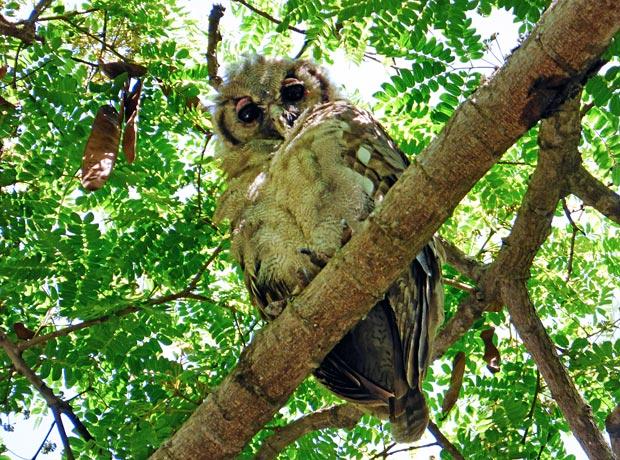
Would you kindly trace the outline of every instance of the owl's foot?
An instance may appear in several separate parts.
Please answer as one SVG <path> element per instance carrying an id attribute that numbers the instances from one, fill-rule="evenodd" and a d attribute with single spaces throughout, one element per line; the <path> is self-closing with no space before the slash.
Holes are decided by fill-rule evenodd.
<path id="1" fill-rule="evenodd" d="M 353 233 L 353 229 L 351 227 L 345 219 L 342 219 L 341 222 L 342 229 L 341 240 L 341 246 L 343 246 L 347 243 L 348 243 L 351 238 Z"/>
<path id="2" fill-rule="evenodd" d="M 310 248 L 300 248 L 299 251 L 302 254 L 309 256 L 311 262 L 320 268 L 322 268 L 326 265 L 330 258 L 326 253 L 320 251 L 316 251 Z"/>
<path id="3" fill-rule="evenodd" d="M 320 268 L 324 268 L 332 256 L 326 253 L 321 251 L 317 251 L 310 248 L 300 248 L 299 251 L 302 254 L 309 256 L 311 262 Z M 342 219 L 340 223 L 342 228 L 341 239 L 341 247 L 345 245 L 351 239 L 353 231 L 351 227 L 345 219 Z"/>
<path id="4" fill-rule="evenodd" d="M 287 305 L 288 301 L 286 300 L 282 300 L 274 301 L 270 303 L 265 307 L 263 309 L 264 314 L 269 318 L 274 318 L 274 319 L 280 315 Z"/>

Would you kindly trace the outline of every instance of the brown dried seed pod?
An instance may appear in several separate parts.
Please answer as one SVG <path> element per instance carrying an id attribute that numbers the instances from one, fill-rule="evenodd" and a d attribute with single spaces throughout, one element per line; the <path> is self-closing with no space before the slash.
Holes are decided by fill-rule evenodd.
<path id="1" fill-rule="evenodd" d="M 25 323 L 17 322 L 13 324 L 13 329 L 18 338 L 23 340 L 27 340 L 31 339 L 35 336 L 35 332 L 30 329 L 23 324 Z"/>
<path id="2" fill-rule="evenodd" d="M 142 65 L 134 63 L 128 63 L 119 61 L 117 62 L 104 63 L 103 61 L 99 61 L 100 67 L 104 74 L 110 78 L 113 79 L 122 74 L 127 73 L 130 78 L 137 78 L 141 77 L 145 75 L 147 71 L 146 67 Z"/>
<path id="3" fill-rule="evenodd" d="M 462 386 L 464 372 L 466 361 L 465 353 L 461 351 L 456 354 L 453 361 L 452 371 L 449 388 L 444 397 L 442 405 L 442 414 L 445 415 L 450 411 L 458 399 L 459 393 Z"/>
<path id="4" fill-rule="evenodd" d="M 500 367 L 501 357 L 499 351 L 493 342 L 494 328 L 490 327 L 479 334 L 482 339 L 485 347 L 484 352 L 483 358 L 487 364 L 487 368 L 493 373 L 496 373 L 500 371 Z"/>
<path id="5" fill-rule="evenodd" d="M 98 111 L 92 126 L 90 135 L 84 151 L 82 163 L 82 185 L 88 190 L 99 190 L 105 183 L 109 177 L 116 161 L 120 137 L 119 115 L 115 108 L 109 105 L 104 105 Z"/>
<path id="6" fill-rule="evenodd" d="M 131 92 L 125 93 L 125 96 L 123 98 L 125 113 L 125 121 L 129 121 L 133 114 L 139 110 L 139 106 L 142 86 L 141 80 L 138 80 L 134 86 Z"/>
<path id="7" fill-rule="evenodd" d="M 137 112 L 134 113 L 125 126 L 125 130 L 123 135 L 122 146 L 123 152 L 126 160 L 130 165 L 135 159 L 136 152 L 137 134 L 137 119 L 136 121 Z"/>
<path id="8" fill-rule="evenodd" d="M 122 145 L 124 155 L 128 163 L 131 164 L 135 159 L 136 154 L 137 132 L 137 119 L 139 110 L 140 98 L 142 86 L 142 82 L 139 80 L 134 86 L 133 90 L 124 97 L 124 115 L 127 122 L 125 128 L 123 136 Z"/>

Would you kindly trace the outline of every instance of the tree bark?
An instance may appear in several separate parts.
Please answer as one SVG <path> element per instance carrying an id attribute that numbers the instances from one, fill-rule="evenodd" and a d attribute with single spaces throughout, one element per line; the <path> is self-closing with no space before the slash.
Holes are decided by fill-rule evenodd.
<path id="1" fill-rule="evenodd" d="M 556 107 L 583 80 L 620 26 L 620 6 L 616 0 L 567 0 L 553 4 L 531 35 L 486 86 L 482 87 L 458 109 L 440 134 L 405 173 L 387 195 L 382 207 L 368 219 L 366 228 L 354 236 L 295 301 L 288 305 L 281 316 L 258 333 L 255 339 L 243 353 L 237 366 L 169 441 L 153 455 L 153 459 L 218 458 L 233 458 L 286 401 L 293 391 L 349 329 L 380 299 L 391 282 L 429 239 L 469 190 L 514 142 L 541 117 Z"/>

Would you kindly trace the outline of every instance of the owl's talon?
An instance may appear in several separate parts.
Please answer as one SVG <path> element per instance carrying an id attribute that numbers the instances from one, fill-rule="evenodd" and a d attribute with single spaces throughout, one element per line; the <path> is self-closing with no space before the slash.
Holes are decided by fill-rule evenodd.
<path id="1" fill-rule="evenodd" d="M 330 258 L 327 254 L 323 253 L 324 252 L 315 251 L 309 248 L 300 248 L 299 251 L 302 254 L 309 256 L 311 262 L 315 265 L 321 268 L 325 267 Z"/>
<path id="2" fill-rule="evenodd" d="M 289 300 L 285 299 L 271 302 L 266 306 L 265 306 L 263 310 L 265 315 L 271 318 L 275 318 L 279 316 L 287 305 L 288 301 Z"/>
<path id="3" fill-rule="evenodd" d="M 343 246 L 350 241 L 351 238 L 353 233 L 353 229 L 351 227 L 345 219 L 342 219 L 341 222 L 342 229 L 341 240 L 341 246 Z"/>
<path id="4" fill-rule="evenodd" d="M 298 287 L 295 290 L 294 294 L 298 294 L 297 290 L 298 291 L 300 292 L 306 287 L 307 287 L 311 280 L 310 276 L 305 268 L 301 268 L 297 270 L 297 277 L 299 281 Z"/>

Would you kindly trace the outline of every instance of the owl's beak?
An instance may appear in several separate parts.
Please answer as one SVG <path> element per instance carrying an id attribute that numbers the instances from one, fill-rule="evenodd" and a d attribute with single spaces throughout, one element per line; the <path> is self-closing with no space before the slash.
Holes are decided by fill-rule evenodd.
<path id="1" fill-rule="evenodd" d="M 292 127 L 295 120 L 291 113 L 284 110 L 281 106 L 277 105 L 269 105 L 267 111 L 269 120 L 271 125 L 283 139 L 286 135 Z"/>

